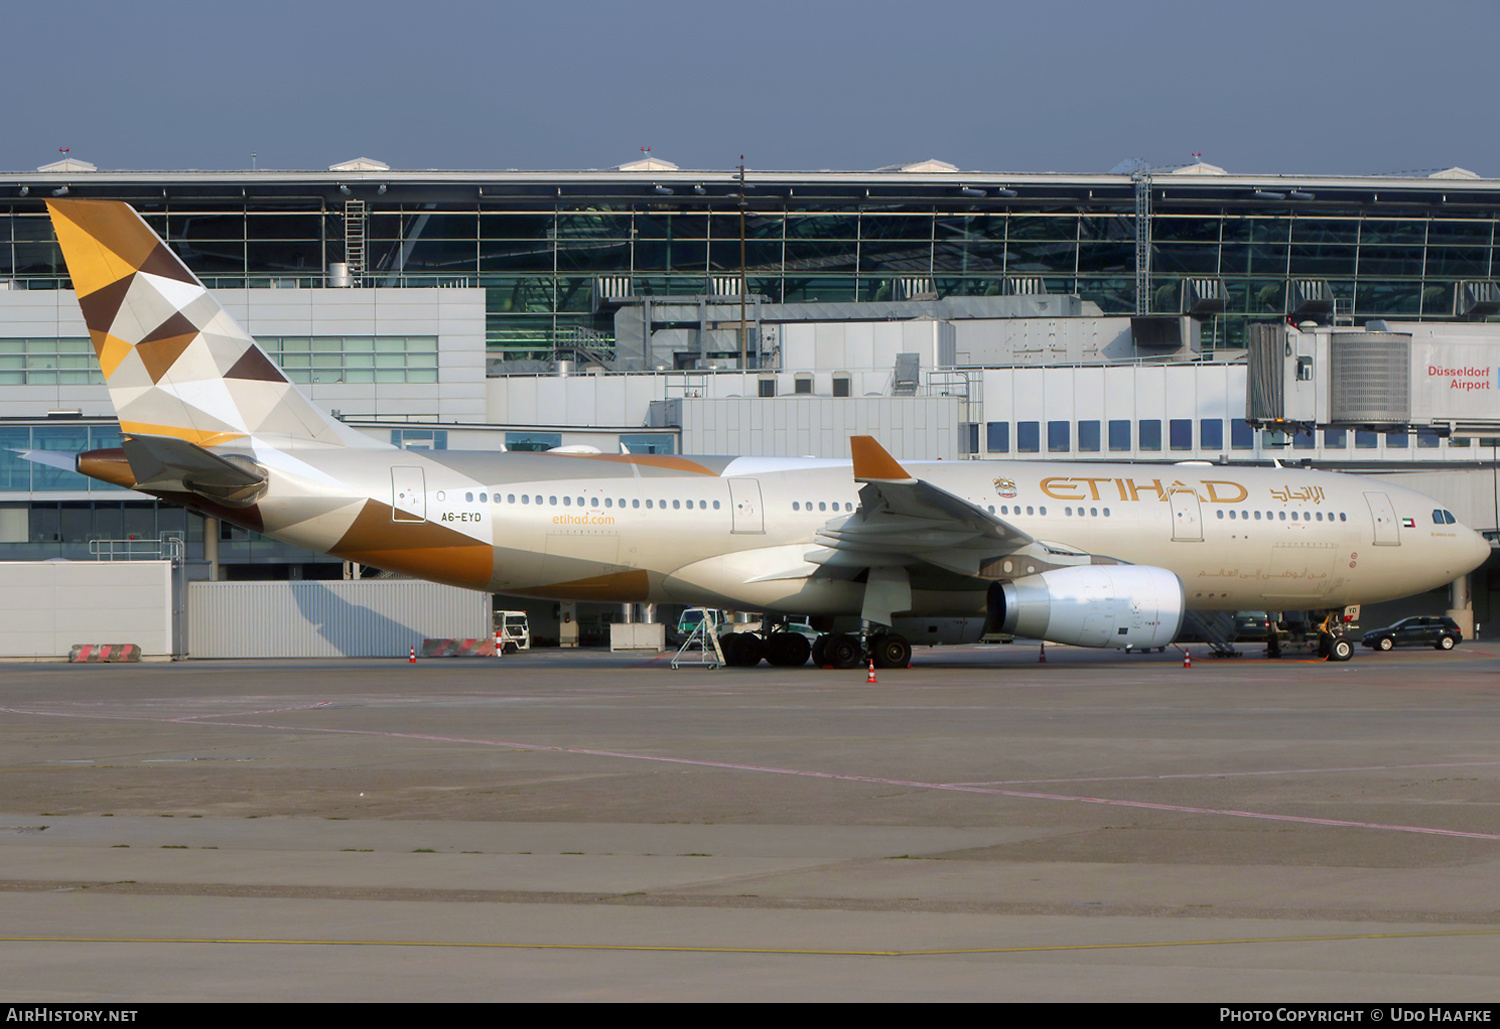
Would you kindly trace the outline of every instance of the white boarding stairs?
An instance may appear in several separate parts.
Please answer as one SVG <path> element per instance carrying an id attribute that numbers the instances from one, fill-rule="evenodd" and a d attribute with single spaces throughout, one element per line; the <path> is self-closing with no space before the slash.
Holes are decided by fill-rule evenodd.
<path id="1" fill-rule="evenodd" d="M 702 616 L 674 656 L 670 666 L 673 670 L 686 666 L 696 666 L 714 670 L 725 666 L 725 660 L 718 641 L 716 619 L 710 609 L 696 609 L 701 611 Z"/>

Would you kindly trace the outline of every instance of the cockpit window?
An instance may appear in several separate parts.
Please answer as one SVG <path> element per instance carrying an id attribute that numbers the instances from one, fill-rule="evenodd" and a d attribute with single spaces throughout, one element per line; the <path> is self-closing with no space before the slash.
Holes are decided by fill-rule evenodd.
<path id="1" fill-rule="evenodd" d="M 1457 521 L 1451 511 L 1444 510 L 1443 513 L 1445 524 L 1453 524 Z"/>

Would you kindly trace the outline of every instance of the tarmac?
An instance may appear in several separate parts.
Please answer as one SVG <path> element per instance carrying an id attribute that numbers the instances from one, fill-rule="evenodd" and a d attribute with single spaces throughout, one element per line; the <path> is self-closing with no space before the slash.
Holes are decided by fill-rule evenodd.
<path id="1" fill-rule="evenodd" d="M 497 659 L 183 662 L 165 665 L 2 665 L 0 677 L 0 1001 L 136 1003 L 179 1001 L 1101 1001 L 1494 1003 L 1500 981 L 1500 645 L 1479 641 L 1451 651 L 1360 652 L 1346 665 L 1252 652 L 1236 660 L 1108 653 L 1028 644 L 919 650 L 910 669 L 878 672 L 807 669 L 668 669 L 668 657 L 550 650 Z"/>

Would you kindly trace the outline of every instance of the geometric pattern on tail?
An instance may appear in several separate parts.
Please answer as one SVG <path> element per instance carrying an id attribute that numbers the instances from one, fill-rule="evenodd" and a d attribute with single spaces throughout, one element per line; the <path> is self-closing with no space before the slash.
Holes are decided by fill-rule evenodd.
<path id="1" fill-rule="evenodd" d="M 123 431 L 177 437 L 206 447 L 250 436 L 313 440 L 330 444 L 370 445 L 373 441 L 326 416 L 295 387 L 180 260 L 128 204 L 112 201 L 50 200 L 46 203 Z"/>

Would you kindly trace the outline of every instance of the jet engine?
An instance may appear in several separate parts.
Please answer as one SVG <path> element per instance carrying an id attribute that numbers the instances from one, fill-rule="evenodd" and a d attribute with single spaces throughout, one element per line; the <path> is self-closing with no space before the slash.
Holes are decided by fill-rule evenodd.
<path id="1" fill-rule="evenodd" d="M 1015 635 L 1074 645 L 1123 649 L 1165 647 L 1177 636 L 1185 615 L 1185 591 L 1177 575 L 1163 568 L 1130 565 L 1093 565 L 1058 568 L 990 586 L 988 601 L 991 627 Z"/>

